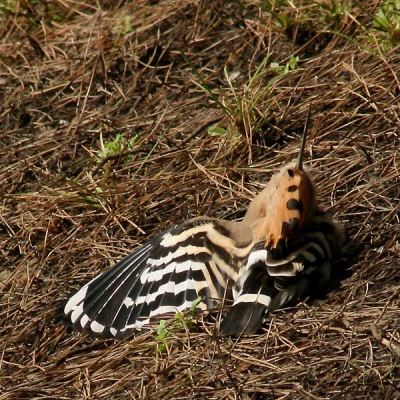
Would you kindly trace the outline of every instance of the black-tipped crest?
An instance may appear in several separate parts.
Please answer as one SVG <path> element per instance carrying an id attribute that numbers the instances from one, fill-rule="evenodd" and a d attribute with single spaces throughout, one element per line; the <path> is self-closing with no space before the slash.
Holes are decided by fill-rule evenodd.
<path id="1" fill-rule="evenodd" d="M 285 242 L 291 240 L 299 235 L 308 219 L 313 213 L 315 209 L 315 197 L 313 184 L 307 172 L 303 170 L 303 154 L 307 137 L 307 132 L 310 120 L 311 110 L 311 103 L 308 110 L 304 127 L 298 158 L 296 163 L 291 163 L 281 168 L 280 172 L 274 175 L 264 191 L 264 201 L 268 203 L 265 215 L 265 223 L 257 234 L 260 237 L 265 238 L 265 246 L 269 249 L 275 249 L 280 239 Z"/>

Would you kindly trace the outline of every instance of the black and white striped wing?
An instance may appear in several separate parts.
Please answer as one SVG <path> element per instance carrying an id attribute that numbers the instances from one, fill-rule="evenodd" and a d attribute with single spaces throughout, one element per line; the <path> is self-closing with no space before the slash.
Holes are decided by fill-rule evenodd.
<path id="1" fill-rule="evenodd" d="M 263 243 L 259 243 L 253 250 L 248 259 L 246 267 L 242 270 L 242 274 L 236 282 L 233 288 L 234 303 L 227 313 L 221 323 L 220 328 L 221 333 L 227 335 L 236 335 L 257 333 L 260 329 L 265 319 L 271 299 L 276 291 L 274 284 L 274 278 L 269 275 L 266 264 L 267 251 L 263 247 Z"/>
<path id="2" fill-rule="evenodd" d="M 259 331 L 269 311 L 273 311 L 289 304 L 294 300 L 303 299 L 324 287 L 330 280 L 333 259 L 337 236 L 336 227 L 327 214 L 321 213 L 303 234 L 298 238 L 279 244 L 277 249 L 270 251 L 263 249 L 262 242 L 255 246 L 241 275 L 235 285 L 238 291 L 233 293 L 235 299 L 233 305 L 226 315 L 221 324 L 221 332 L 228 335 L 252 334 Z"/>
<path id="3" fill-rule="evenodd" d="M 235 255 L 235 242 L 229 236 L 222 223 L 209 219 L 194 219 L 159 234 L 107 271 L 96 277 L 68 299 L 63 309 L 64 322 L 77 330 L 97 336 L 110 337 L 120 339 L 130 335 L 135 331 L 140 331 L 163 315 L 176 313 L 190 308 L 193 302 L 200 296 L 202 300 L 195 308 L 199 311 L 214 307 L 226 293 L 229 279 L 236 281 L 241 259 Z M 246 259 L 249 250 L 243 248 L 238 250 Z"/>

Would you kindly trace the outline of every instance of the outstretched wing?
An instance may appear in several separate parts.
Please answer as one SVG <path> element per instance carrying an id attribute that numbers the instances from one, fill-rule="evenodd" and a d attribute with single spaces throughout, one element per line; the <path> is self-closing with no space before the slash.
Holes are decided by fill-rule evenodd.
<path id="1" fill-rule="evenodd" d="M 227 292 L 229 280 L 235 281 L 238 277 L 238 272 L 251 249 L 252 238 L 248 231 L 242 229 L 241 240 L 236 239 L 239 223 L 203 218 L 197 218 L 160 233 L 124 259 L 119 262 L 112 268 L 96 277 L 68 299 L 63 309 L 64 322 L 76 330 L 103 337 L 122 338 L 141 330 L 164 314 L 174 314 L 189 308 L 199 296 L 202 300 L 196 306 L 196 310 L 204 310 L 214 307 Z"/>

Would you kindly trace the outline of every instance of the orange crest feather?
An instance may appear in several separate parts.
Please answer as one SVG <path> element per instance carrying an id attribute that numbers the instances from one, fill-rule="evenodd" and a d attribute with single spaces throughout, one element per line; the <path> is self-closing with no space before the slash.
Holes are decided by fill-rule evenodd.
<path id="1" fill-rule="evenodd" d="M 274 248 L 280 239 L 285 240 L 298 236 L 307 218 L 315 209 L 315 197 L 313 184 L 307 173 L 303 169 L 302 162 L 311 108 L 310 104 L 304 128 L 300 150 L 296 164 L 285 166 L 277 176 L 274 197 L 269 208 L 271 212 L 266 214 L 267 222 L 266 247 Z"/>
<path id="2" fill-rule="evenodd" d="M 297 169 L 294 165 L 290 165 L 283 168 L 277 177 L 280 178 L 273 198 L 271 202 L 271 207 L 267 208 L 272 212 L 268 212 L 266 216 L 266 241 L 265 246 L 271 248 L 276 247 L 277 243 L 280 239 L 286 240 L 298 236 L 308 216 L 315 208 L 314 188 L 311 180 L 305 171 Z"/>

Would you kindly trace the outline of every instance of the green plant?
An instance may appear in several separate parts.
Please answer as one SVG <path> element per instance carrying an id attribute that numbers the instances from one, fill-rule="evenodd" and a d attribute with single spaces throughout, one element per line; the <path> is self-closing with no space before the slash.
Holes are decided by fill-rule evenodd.
<path id="1" fill-rule="evenodd" d="M 170 337 L 172 333 L 168 326 L 166 325 L 166 320 L 161 320 L 157 329 L 157 333 L 155 337 L 158 343 L 157 344 L 157 351 L 160 352 L 166 352 L 167 348 L 167 343 L 166 339 Z"/>
<path id="2" fill-rule="evenodd" d="M 190 327 L 194 325 L 195 323 L 196 309 L 198 305 L 202 300 L 203 299 L 199 296 L 197 299 L 192 302 L 191 306 L 189 311 L 185 313 L 181 312 L 175 314 L 174 319 L 176 320 L 176 324 L 174 326 L 175 328 Z"/>
<path id="3" fill-rule="evenodd" d="M 294 19 L 291 16 L 290 10 L 294 8 L 290 4 L 287 0 L 260 0 L 260 9 L 265 12 L 272 16 L 275 28 L 280 31 L 285 30 L 294 23 Z"/>
<path id="4" fill-rule="evenodd" d="M 288 62 L 284 65 L 278 64 L 280 63 L 273 62 L 270 64 L 270 68 L 277 71 L 277 72 L 286 74 L 299 68 L 298 67 L 299 56 L 296 56 L 292 55 Z"/>
<path id="5" fill-rule="evenodd" d="M 207 131 L 210 136 L 223 136 L 227 134 L 227 132 L 226 128 L 221 127 L 215 124 L 210 126 Z"/>
<path id="6" fill-rule="evenodd" d="M 95 192 L 98 194 L 103 194 L 104 192 L 103 188 L 100 187 L 96 182 L 93 177 L 92 173 L 89 170 L 88 172 L 87 170 L 86 175 L 88 179 L 95 189 Z"/>
<path id="7" fill-rule="evenodd" d="M 136 141 L 138 137 L 137 135 L 134 136 L 129 140 L 121 134 L 117 134 L 114 140 L 104 143 L 102 135 L 100 135 L 100 149 L 97 153 L 98 163 L 102 164 L 110 158 L 114 158 L 118 156 L 122 156 L 126 151 L 130 151 L 134 148 Z"/>
<path id="8" fill-rule="evenodd" d="M 322 11 L 320 21 L 325 22 L 330 26 L 330 30 L 340 30 L 345 19 L 347 14 L 351 12 L 352 6 L 354 6 L 354 3 L 348 0 L 343 0 L 339 1 L 335 0 L 330 0 L 329 3 L 318 3 L 318 9 Z"/>
<path id="9" fill-rule="evenodd" d="M 100 207 L 109 211 L 115 208 L 115 200 L 110 191 L 108 184 L 109 171 L 107 170 L 100 182 L 95 180 L 91 171 L 86 171 L 86 176 L 91 185 L 85 185 L 73 180 L 68 181 L 79 188 L 79 198 L 89 204 L 93 207 Z"/>
<path id="10" fill-rule="evenodd" d="M 270 56 L 266 56 L 247 82 L 237 89 L 234 83 L 234 75 L 229 73 L 228 69 L 224 67 L 224 76 L 229 90 L 220 90 L 219 96 L 207 85 L 204 79 L 200 77 L 201 82 L 194 81 L 192 82 L 210 96 L 213 100 L 224 112 L 229 118 L 238 132 L 248 137 L 260 131 L 267 119 L 269 110 L 273 104 L 273 98 L 271 95 L 276 84 L 284 77 L 294 71 L 298 70 L 299 56 L 292 56 L 288 62 L 283 66 L 277 63 L 269 63 Z M 213 136 L 220 136 L 226 134 L 229 130 L 224 127 L 214 125 L 209 128 L 208 133 Z M 240 135 L 233 135 L 236 140 Z"/>
<path id="11" fill-rule="evenodd" d="M 382 33 L 382 39 L 391 42 L 392 44 L 396 44 L 400 42 L 400 0 L 385 0 L 377 12 L 374 17 L 373 22 L 374 29 Z"/>
<path id="12" fill-rule="evenodd" d="M 131 15 L 125 15 L 120 23 L 117 25 L 112 29 L 113 33 L 115 33 L 120 36 L 124 36 L 132 32 L 133 32 L 134 28 L 133 29 L 132 19 Z"/>
<path id="13" fill-rule="evenodd" d="M 199 297 L 195 300 L 194 300 L 191 306 L 190 311 L 184 313 L 182 312 L 177 312 L 169 323 L 165 320 L 160 320 L 155 337 L 157 341 L 156 352 L 166 352 L 167 350 L 168 339 L 172 336 L 172 334 L 184 327 L 192 327 L 195 323 L 196 308 L 203 298 Z"/>

